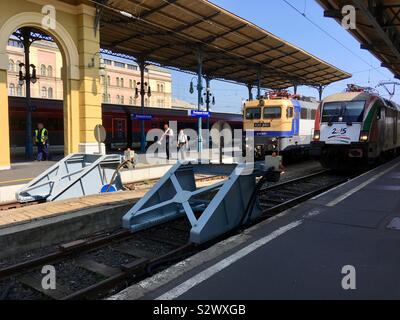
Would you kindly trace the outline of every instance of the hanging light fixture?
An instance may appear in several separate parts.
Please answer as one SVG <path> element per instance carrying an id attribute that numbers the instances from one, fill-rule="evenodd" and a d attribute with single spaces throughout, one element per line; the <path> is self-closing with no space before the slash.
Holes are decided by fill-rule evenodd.
<path id="1" fill-rule="evenodd" d="M 34 85 L 37 81 L 36 68 L 36 66 L 32 64 L 31 64 L 30 66 L 32 69 L 32 75 L 30 79 L 30 80 Z"/>
<path id="2" fill-rule="evenodd" d="M 24 83 L 24 79 L 25 80 L 22 70 L 23 66 L 24 68 L 24 63 L 20 63 L 19 66 L 20 70 L 19 68 L 19 79 L 18 83 L 21 87 Z"/>
<path id="3" fill-rule="evenodd" d="M 192 95 L 194 92 L 194 88 L 193 81 L 190 82 L 190 87 L 189 91 Z"/>

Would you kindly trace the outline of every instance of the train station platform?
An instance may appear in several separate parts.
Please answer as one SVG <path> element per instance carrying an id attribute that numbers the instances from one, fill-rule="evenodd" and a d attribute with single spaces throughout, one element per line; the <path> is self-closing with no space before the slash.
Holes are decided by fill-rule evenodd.
<path id="1" fill-rule="evenodd" d="M 396 159 L 330 191 L 249 229 L 165 270 L 149 279 L 133 286 L 110 298 L 117 300 L 146 299 L 173 300 L 189 300 L 193 299 L 208 300 L 321 299 L 400 299 L 400 293 L 400 197 L 400 160 Z"/>
<path id="2" fill-rule="evenodd" d="M 11 169 L 9 170 L 0 171 L 0 203 L 15 201 L 15 195 L 16 191 L 22 188 L 26 184 L 58 162 L 56 161 L 33 161 L 31 162 L 20 162 L 12 164 Z M 163 158 L 157 159 L 146 159 L 144 154 L 138 154 L 138 163 L 136 168 L 142 170 L 139 172 L 134 172 L 130 178 L 133 182 L 156 179 L 162 176 L 176 161 L 169 161 Z M 152 164 L 152 163 L 160 162 L 157 164 Z"/>

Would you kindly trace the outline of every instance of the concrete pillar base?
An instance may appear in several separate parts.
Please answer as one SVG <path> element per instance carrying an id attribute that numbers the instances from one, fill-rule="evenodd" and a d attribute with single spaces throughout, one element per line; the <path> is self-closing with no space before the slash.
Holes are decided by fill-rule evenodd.
<path id="1" fill-rule="evenodd" d="M 105 155 L 106 153 L 105 144 L 103 143 L 80 143 L 79 146 L 79 153 L 90 154 L 101 154 Z"/>

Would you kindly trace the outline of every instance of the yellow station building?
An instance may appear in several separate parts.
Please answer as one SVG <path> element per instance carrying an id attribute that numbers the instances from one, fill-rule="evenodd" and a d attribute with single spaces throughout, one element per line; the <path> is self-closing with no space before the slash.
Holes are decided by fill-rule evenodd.
<path id="1" fill-rule="evenodd" d="M 53 16 L 52 8 L 48 7 L 50 1 L 42 0 L 13 0 L 13 1 L 0 1 L 0 131 L 0 169 L 10 169 L 10 157 L 7 73 L 9 66 L 9 57 L 7 51 L 7 45 L 11 35 L 18 29 L 22 27 L 33 27 L 42 31 L 53 38 L 61 52 L 63 63 L 61 74 L 63 82 L 64 110 L 65 153 L 77 152 L 92 153 L 98 148 L 93 131 L 96 125 L 102 123 L 101 103 L 102 99 L 100 84 L 99 69 L 91 66 L 92 59 L 95 58 L 95 63 L 99 64 L 99 55 L 95 55 L 100 49 L 99 31 L 95 32 L 95 8 L 79 0 L 51 1 L 51 5 L 54 9 L 55 17 L 54 23 L 48 19 Z"/>

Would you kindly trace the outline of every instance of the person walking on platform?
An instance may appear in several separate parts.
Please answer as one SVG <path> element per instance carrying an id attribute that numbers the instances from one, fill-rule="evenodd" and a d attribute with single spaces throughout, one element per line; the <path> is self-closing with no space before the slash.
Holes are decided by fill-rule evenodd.
<path id="1" fill-rule="evenodd" d="M 43 123 L 38 123 L 37 128 L 34 133 L 34 137 L 33 138 L 34 142 L 38 149 L 37 160 L 38 161 L 44 161 L 48 160 L 49 156 L 48 139 L 48 130 L 44 128 L 44 127 Z"/>
<path id="2" fill-rule="evenodd" d="M 188 144 L 188 138 L 183 129 L 181 129 L 178 136 L 178 150 L 181 156 L 181 160 L 186 160 L 186 152 Z"/>
<path id="3" fill-rule="evenodd" d="M 174 133 L 172 129 L 170 128 L 168 124 L 165 124 L 164 127 L 164 133 L 159 142 L 160 145 L 161 143 L 164 139 L 165 137 L 166 147 L 166 152 L 167 160 L 170 160 L 170 139 L 173 139 L 174 135 Z"/>

